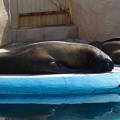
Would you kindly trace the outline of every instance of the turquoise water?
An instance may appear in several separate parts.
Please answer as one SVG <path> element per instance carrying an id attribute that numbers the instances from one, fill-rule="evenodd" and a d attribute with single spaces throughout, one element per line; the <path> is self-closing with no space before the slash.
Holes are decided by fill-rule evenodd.
<path id="1" fill-rule="evenodd" d="M 112 102 L 110 103 L 98 103 L 80 104 L 69 104 L 55 105 L 31 104 L 0 104 L 0 120 L 120 120 L 120 103 L 118 102 Z"/>

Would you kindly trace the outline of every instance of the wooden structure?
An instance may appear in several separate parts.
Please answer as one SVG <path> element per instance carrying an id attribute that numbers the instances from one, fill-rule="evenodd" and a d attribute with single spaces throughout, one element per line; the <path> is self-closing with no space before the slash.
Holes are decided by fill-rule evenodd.
<path id="1" fill-rule="evenodd" d="M 70 0 L 10 0 L 11 14 L 11 28 L 28 28 L 48 26 L 53 26 L 66 25 L 70 25 L 71 19 L 70 21 L 70 17 L 69 10 Z"/>

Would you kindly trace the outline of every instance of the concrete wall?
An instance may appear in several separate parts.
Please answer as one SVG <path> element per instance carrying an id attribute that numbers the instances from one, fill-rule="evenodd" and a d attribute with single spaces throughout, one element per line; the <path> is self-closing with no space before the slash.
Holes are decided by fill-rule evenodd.
<path id="1" fill-rule="evenodd" d="M 120 0 L 71 0 L 72 4 L 72 20 L 74 25 L 77 26 L 78 30 L 78 35 L 80 39 L 83 39 L 89 41 L 94 41 L 96 40 L 103 41 L 103 40 L 115 37 L 119 37 L 120 35 L 120 17 L 119 13 L 120 9 L 119 4 L 120 6 Z M 20 31 L 21 33 L 21 30 L 13 29 L 11 31 L 10 27 L 9 4 L 9 0 L 0 0 L 0 46 L 13 42 L 24 42 L 24 40 L 28 42 L 31 40 L 32 41 L 33 41 L 32 36 L 35 37 L 35 35 L 31 35 L 31 39 L 30 37 L 24 37 L 28 35 L 26 34 L 22 37 L 25 39 L 19 38 L 21 37 Z M 77 33 L 71 32 L 68 32 L 73 30 L 75 30 L 77 29 L 67 30 L 69 31 L 64 34 L 65 37 L 67 36 L 67 39 L 74 38 L 75 38 Z M 36 41 L 38 41 L 39 36 L 36 36 Z M 71 33 L 71 35 L 69 37 L 68 34 L 69 33 Z M 44 37 L 45 35 L 43 34 L 42 36 Z M 36 29 L 34 30 L 31 31 L 36 31 Z M 48 37 L 47 40 L 49 40 Z M 41 42 L 43 40 L 42 38 Z M 26 30 L 29 31 L 31 30 Z M 56 40 L 56 35 L 55 38 Z"/>
<path id="2" fill-rule="evenodd" d="M 75 24 L 78 28 L 78 30 L 79 38 L 84 39 L 90 41 L 94 41 L 96 40 L 103 41 L 103 40 L 115 37 L 119 37 L 120 35 L 120 0 L 71 0 L 72 2 L 72 14 L 73 24 Z"/>
<path id="3" fill-rule="evenodd" d="M 44 27 L 38 28 L 24 29 L 20 28 L 22 29 L 16 29 L 18 30 L 15 29 L 11 30 L 11 34 L 12 40 L 13 42 L 24 43 L 24 42 L 28 43 L 33 42 L 48 41 L 63 41 L 67 39 L 76 39 L 77 37 L 77 28 L 74 26 L 58 26 L 54 27 Z"/>
<path id="4" fill-rule="evenodd" d="M 77 28 L 75 26 L 71 26 L 55 27 L 44 27 L 40 28 L 22 29 L 17 29 L 18 25 L 17 16 L 18 18 L 17 9 L 17 0 L 10 2 L 10 0 L 0 0 L 0 46 L 3 46 L 13 42 L 17 42 L 21 43 L 26 42 L 34 42 L 43 41 L 56 40 L 60 40 L 73 39 L 77 38 Z M 14 9 L 11 8 L 14 7 Z M 13 22 L 14 19 L 14 24 Z"/>
<path id="5" fill-rule="evenodd" d="M 2 46 L 11 42 L 10 26 L 9 9 L 9 0 L 0 0 L 0 46 Z"/>

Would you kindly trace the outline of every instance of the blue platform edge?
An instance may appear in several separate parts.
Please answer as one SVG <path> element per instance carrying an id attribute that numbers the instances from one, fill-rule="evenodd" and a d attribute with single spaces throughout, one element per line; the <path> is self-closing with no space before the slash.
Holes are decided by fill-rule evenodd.
<path id="1" fill-rule="evenodd" d="M 116 102 L 120 102 L 120 94 L 119 96 L 120 90 L 120 72 L 109 72 L 111 73 L 91 74 L 65 74 L 45 75 L 15 75 L 13 76 L 9 75 L 5 76 L 1 75 L 0 78 L 0 104 L 74 104 L 91 103 L 95 103 Z"/>
<path id="2" fill-rule="evenodd" d="M 12 76 L 0 76 L 0 94 L 80 94 L 107 93 L 119 93 L 120 91 L 120 72 L 110 72 L 112 73 L 93 74 L 66 74 L 48 75 L 28 75 L 24 76 L 20 75 Z"/>

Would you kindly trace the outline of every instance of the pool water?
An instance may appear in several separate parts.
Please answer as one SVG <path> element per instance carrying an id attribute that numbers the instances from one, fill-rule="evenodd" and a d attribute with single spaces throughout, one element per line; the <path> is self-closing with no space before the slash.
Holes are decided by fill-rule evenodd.
<path id="1" fill-rule="evenodd" d="M 119 120 L 120 118 L 120 103 L 118 102 L 113 102 L 109 103 L 96 103 L 78 104 L 66 104 L 56 105 L 36 104 L 0 104 L 0 120 Z"/>

